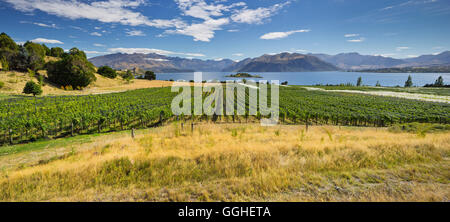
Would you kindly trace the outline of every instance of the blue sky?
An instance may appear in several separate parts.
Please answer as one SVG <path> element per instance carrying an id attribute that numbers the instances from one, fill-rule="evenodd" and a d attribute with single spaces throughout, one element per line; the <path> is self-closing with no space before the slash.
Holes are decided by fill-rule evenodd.
<path id="1" fill-rule="evenodd" d="M 223 0 L 100 0 L 91 1 L 73 0 L 0 0 L 0 32 L 5 32 L 18 42 L 33 41 L 47 44 L 52 47 L 57 46 L 67 49 L 77 47 L 86 51 L 89 57 L 118 52 L 129 53 L 140 52 L 145 53 L 154 52 L 170 56 L 206 59 L 215 59 L 228 58 L 236 60 L 279 52 L 317 53 L 335 54 L 345 52 L 356 52 L 369 55 L 380 55 L 398 58 L 406 58 L 424 54 L 435 54 L 450 49 L 450 0 L 289 0 L 259 0 L 245 1 Z"/>

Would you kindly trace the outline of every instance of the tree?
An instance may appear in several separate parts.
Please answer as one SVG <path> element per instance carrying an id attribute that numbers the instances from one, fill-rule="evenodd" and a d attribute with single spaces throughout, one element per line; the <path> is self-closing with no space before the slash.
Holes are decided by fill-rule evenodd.
<path id="1" fill-rule="evenodd" d="M 115 70 L 108 66 L 103 66 L 98 69 L 97 73 L 108 78 L 109 78 L 113 79 L 117 77 L 117 74 Z"/>
<path id="2" fill-rule="evenodd" d="M 88 61 L 84 52 L 77 49 L 78 48 L 72 48 L 69 53 L 64 56 L 61 61 L 52 62 L 48 64 L 48 79 L 52 82 L 64 86 L 70 86 L 74 89 L 80 89 L 87 86 L 92 82 L 96 80 L 95 74 L 95 68 L 93 64 Z"/>
<path id="3" fill-rule="evenodd" d="M 44 43 L 42 46 L 44 49 L 46 57 L 47 56 L 51 56 L 51 52 L 50 48 L 48 48 Z"/>
<path id="4" fill-rule="evenodd" d="M 155 80 L 156 78 L 156 76 L 154 72 L 152 71 L 146 71 L 144 77 L 145 79 L 150 80 Z"/>
<path id="5" fill-rule="evenodd" d="M 381 85 L 379 81 L 377 81 L 376 86 L 377 87 L 381 87 Z"/>
<path id="6" fill-rule="evenodd" d="M 359 77 L 357 81 L 357 86 L 361 86 L 362 84 L 362 77 Z"/>
<path id="7" fill-rule="evenodd" d="M 434 86 L 437 87 L 443 87 L 444 85 L 444 81 L 442 76 L 439 76 L 437 80 L 435 82 Z"/>
<path id="8" fill-rule="evenodd" d="M 407 81 L 405 83 L 405 87 L 412 87 L 413 85 L 412 79 L 411 75 L 409 75 Z"/>
<path id="9" fill-rule="evenodd" d="M 26 71 L 28 70 L 28 66 L 29 54 L 25 47 L 21 45 L 20 47 L 19 45 L 19 49 L 18 51 L 11 60 L 11 63 L 12 69 L 20 71 Z"/>
<path id="10" fill-rule="evenodd" d="M 122 78 L 125 80 L 129 81 L 133 79 L 134 79 L 134 77 L 131 71 L 129 70 L 124 74 L 123 73 Z"/>
<path id="11" fill-rule="evenodd" d="M 6 62 L 7 62 L 9 67 L 11 67 L 13 58 L 15 57 L 18 52 L 19 47 L 18 46 L 7 34 L 3 33 L 1 33 L 0 36 L 0 58 L 4 58 Z M 4 64 L 2 64 L 3 66 L 4 69 Z"/>
<path id="12" fill-rule="evenodd" d="M 63 56 L 64 52 L 64 50 L 62 48 L 58 47 L 54 47 L 50 49 L 52 50 L 51 51 L 50 55 L 54 57 L 58 57 L 61 58 Z"/>
<path id="13" fill-rule="evenodd" d="M 41 95 L 43 91 L 42 90 L 40 85 L 32 81 L 28 81 L 25 86 L 23 90 L 23 93 L 28 94 L 32 94 L 33 96 L 40 95 Z"/>
<path id="14" fill-rule="evenodd" d="M 12 51 L 16 51 L 18 50 L 18 46 L 17 45 L 8 35 L 3 32 L 3 33 L 0 34 L 0 48 L 3 49 L 8 49 Z"/>
<path id="15" fill-rule="evenodd" d="M 37 105 L 36 99 L 36 95 L 41 95 L 43 91 L 42 90 L 40 85 L 33 82 L 34 81 L 30 81 L 28 82 L 27 82 L 23 90 L 23 93 L 28 94 L 32 94 L 34 96 L 35 100 L 35 112 L 36 114 L 37 110 L 36 103 Z"/>
<path id="16" fill-rule="evenodd" d="M 45 59 L 45 49 L 42 45 L 27 41 L 24 46 L 26 50 L 28 53 L 28 68 L 29 68 L 35 71 L 43 67 Z"/>

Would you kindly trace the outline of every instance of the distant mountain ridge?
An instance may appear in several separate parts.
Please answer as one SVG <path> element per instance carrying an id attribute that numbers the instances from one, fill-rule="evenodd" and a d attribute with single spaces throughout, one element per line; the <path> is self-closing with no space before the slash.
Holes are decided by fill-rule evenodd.
<path id="1" fill-rule="evenodd" d="M 281 53 L 274 55 L 264 55 L 256 58 L 250 59 L 246 59 L 227 68 L 223 71 L 246 72 L 293 72 L 316 71 L 332 71 L 339 70 L 334 65 L 330 64 L 319 59 L 313 56 L 295 53 Z"/>
<path id="2" fill-rule="evenodd" d="M 354 52 L 350 53 L 341 53 L 336 55 L 318 54 L 309 54 L 307 55 L 315 56 L 322 60 L 330 63 L 336 66 L 341 69 L 348 70 L 376 69 L 389 68 L 417 67 L 442 66 L 446 66 L 450 64 L 450 51 L 446 51 L 436 55 L 423 55 L 415 58 L 403 59 L 397 59 L 389 57 L 380 56 L 372 55 L 362 55 L 358 53 Z"/>
<path id="3" fill-rule="evenodd" d="M 233 60 L 225 59 L 219 61 L 213 60 L 190 59 L 177 57 L 170 57 L 153 53 L 147 54 L 138 53 L 132 54 L 128 54 L 116 53 L 118 54 L 113 54 L 96 57 L 88 59 L 97 67 L 106 65 L 116 69 L 129 69 L 138 68 L 144 70 L 150 70 L 161 73 L 180 72 L 207 71 L 216 71 L 221 70 L 235 63 Z"/>

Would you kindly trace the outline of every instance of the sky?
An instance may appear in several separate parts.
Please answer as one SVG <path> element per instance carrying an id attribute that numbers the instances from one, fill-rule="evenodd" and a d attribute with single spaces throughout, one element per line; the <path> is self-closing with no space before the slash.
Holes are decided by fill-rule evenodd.
<path id="1" fill-rule="evenodd" d="M 211 59 L 219 60 L 225 58 L 238 61 L 248 57 L 256 57 L 266 54 L 273 54 L 282 52 L 335 54 L 349 52 L 356 52 L 366 55 L 378 55 L 397 58 L 408 58 L 426 54 L 436 54 L 450 49 L 450 0 L 281 0 L 208 0 L 96 0 L 92 1 L 80 0 L 0 0 L 0 31 L 8 34 L 18 43 L 29 41 L 44 43 L 50 47 L 60 47 L 67 50 L 75 46 L 85 51 L 89 57 L 115 53 L 153 53 L 188 58 Z"/>

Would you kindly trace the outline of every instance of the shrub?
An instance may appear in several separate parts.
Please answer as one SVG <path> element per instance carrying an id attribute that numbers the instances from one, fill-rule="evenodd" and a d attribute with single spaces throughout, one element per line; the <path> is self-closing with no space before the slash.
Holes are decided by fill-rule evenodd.
<path id="1" fill-rule="evenodd" d="M 98 69 L 97 73 L 108 78 L 109 78 L 113 79 L 117 77 L 117 74 L 115 70 L 108 66 L 103 66 Z"/>
<path id="2" fill-rule="evenodd" d="M 69 53 L 64 56 L 62 60 L 56 62 L 52 62 L 48 64 L 48 79 L 52 82 L 64 86 L 71 86 L 75 89 L 77 88 L 79 89 L 88 86 L 92 82 L 96 80 L 95 73 L 94 65 L 88 61 L 85 54 L 81 51 L 76 48 L 72 48 Z"/>
<path id="3" fill-rule="evenodd" d="M 0 81 L 0 88 L 1 90 L 4 86 L 4 82 Z"/>

